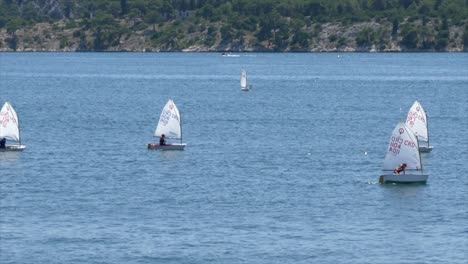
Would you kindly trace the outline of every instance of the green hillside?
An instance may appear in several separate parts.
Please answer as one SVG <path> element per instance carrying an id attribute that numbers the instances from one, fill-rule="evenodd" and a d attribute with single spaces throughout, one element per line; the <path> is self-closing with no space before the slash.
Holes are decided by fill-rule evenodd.
<path id="1" fill-rule="evenodd" d="M 211 51 L 468 51 L 468 0 L 192 0 L 29 0 L 0 0 L 0 50 L 5 51 Z"/>

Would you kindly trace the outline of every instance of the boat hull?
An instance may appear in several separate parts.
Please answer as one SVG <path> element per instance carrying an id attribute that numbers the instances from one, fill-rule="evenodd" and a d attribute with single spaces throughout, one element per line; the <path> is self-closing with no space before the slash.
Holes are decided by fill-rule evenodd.
<path id="1" fill-rule="evenodd" d="M 431 146 L 419 146 L 419 151 L 423 153 L 428 153 L 432 151 L 433 147 Z"/>
<path id="2" fill-rule="evenodd" d="M 161 145 L 153 143 L 149 143 L 147 147 L 150 150 L 184 150 L 186 144 L 171 144 Z"/>
<path id="3" fill-rule="evenodd" d="M 23 145 L 8 145 L 4 148 L 0 149 L 0 151 L 21 151 L 25 149 L 27 147 Z"/>
<path id="4" fill-rule="evenodd" d="M 241 90 L 244 91 L 250 91 L 250 90 L 252 87 L 252 85 L 248 85 L 245 87 L 241 87 Z"/>
<path id="5" fill-rule="evenodd" d="M 388 183 L 426 183 L 429 175 L 421 174 L 388 174 L 386 175 L 381 175 L 379 179 L 379 183 L 383 184 Z"/>
<path id="6" fill-rule="evenodd" d="M 240 57 L 240 55 L 234 54 L 222 54 L 223 57 Z"/>

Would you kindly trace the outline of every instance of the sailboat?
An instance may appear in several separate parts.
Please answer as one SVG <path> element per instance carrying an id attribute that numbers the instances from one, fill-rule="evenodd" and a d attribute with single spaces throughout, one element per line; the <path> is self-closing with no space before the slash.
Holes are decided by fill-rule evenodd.
<path id="1" fill-rule="evenodd" d="M 249 91 L 252 87 L 252 86 L 247 84 L 247 74 L 245 70 L 243 69 L 242 68 L 241 77 L 240 83 L 241 85 L 241 90 L 244 91 Z"/>
<path id="2" fill-rule="evenodd" d="M 22 145 L 21 146 L 19 121 L 18 116 L 16 112 L 9 102 L 5 102 L 5 103 L 0 111 L 0 140 L 4 139 L 7 141 L 11 141 L 16 142 L 16 144 L 8 145 L 5 144 L 4 148 L 0 147 L 0 151 L 20 151 L 26 148 L 26 146 Z"/>
<path id="3" fill-rule="evenodd" d="M 424 144 L 419 146 L 420 152 L 430 152 L 434 148 L 429 145 L 428 119 L 426 113 L 423 108 L 421 104 L 416 100 L 408 112 L 406 123 L 407 126 L 410 127 L 415 134 L 419 142 Z"/>
<path id="4" fill-rule="evenodd" d="M 162 111 L 154 134 L 155 137 L 160 137 L 164 134 L 166 139 L 171 140 L 180 140 L 180 143 L 168 143 L 164 145 L 161 145 L 157 143 L 148 143 L 148 149 L 171 150 L 184 150 L 186 144 L 182 142 L 182 134 L 181 117 L 178 109 L 173 101 L 174 100 L 169 99 Z"/>
<path id="5" fill-rule="evenodd" d="M 424 183 L 427 181 L 428 175 L 422 173 L 422 163 L 417 138 L 411 129 L 403 122 L 399 122 L 392 132 L 384 161 L 383 170 L 389 173 L 380 176 L 379 181 L 381 183 Z M 391 172 L 402 163 L 407 163 L 406 171 L 402 174 L 396 174 Z"/>

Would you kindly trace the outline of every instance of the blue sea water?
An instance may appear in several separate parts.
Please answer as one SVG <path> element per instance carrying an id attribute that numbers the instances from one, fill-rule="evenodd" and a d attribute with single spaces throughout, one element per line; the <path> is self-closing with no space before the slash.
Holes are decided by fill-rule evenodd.
<path id="1" fill-rule="evenodd" d="M 223 57 L 218 53 L 0 53 L 0 103 L 9 100 L 19 114 L 23 144 L 28 148 L 20 153 L 0 152 L 0 263 L 409 263 L 467 263 L 468 249 L 468 53 L 358 53 L 282 54 L 242 53 L 240 57 Z M 390 134 L 397 122 L 404 119 L 414 100 L 419 100 L 428 112 L 432 153 L 423 155 L 424 170 L 430 175 L 427 185 L 377 185 Z M 156 140 L 152 137 L 161 109 L 170 97 L 174 100 L 182 114 L 185 151 L 147 151 L 146 144 Z M 242 67 L 246 69 L 253 88 L 250 92 L 241 92 L 239 80 Z"/>

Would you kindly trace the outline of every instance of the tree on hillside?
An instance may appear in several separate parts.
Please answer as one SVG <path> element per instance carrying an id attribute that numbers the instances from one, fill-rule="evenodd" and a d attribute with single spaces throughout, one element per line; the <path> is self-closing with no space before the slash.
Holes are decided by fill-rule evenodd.
<path id="1" fill-rule="evenodd" d="M 74 17 L 74 4 L 72 0 L 65 0 L 64 3 L 64 13 L 66 18 L 70 19 Z"/>
<path id="2" fill-rule="evenodd" d="M 356 38 L 356 44 L 361 47 L 370 47 L 375 39 L 375 33 L 372 28 L 367 27 L 365 28 L 359 32 Z"/>
<path id="3" fill-rule="evenodd" d="M 127 0 L 120 0 L 121 14 L 123 16 L 127 14 L 128 10 Z"/>
<path id="4" fill-rule="evenodd" d="M 147 23 L 152 25 L 152 30 L 155 31 L 156 31 L 155 26 L 155 24 L 163 21 L 163 19 L 159 12 L 154 11 L 150 11 L 145 17 L 146 24 Z"/>
<path id="5" fill-rule="evenodd" d="M 416 30 L 414 29 L 408 29 L 404 34 L 402 39 L 401 44 L 409 49 L 414 49 L 417 47 L 419 39 L 418 38 L 418 34 Z"/>
<path id="6" fill-rule="evenodd" d="M 398 18 L 395 17 L 392 23 L 392 38 L 393 40 L 397 39 L 398 33 L 399 23 Z"/>
<path id="7" fill-rule="evenodd" d="M 465 27 L 463 37 L 463 39 L 464 51 L 468 51 L 468 25 L 466 26 Z"/>

